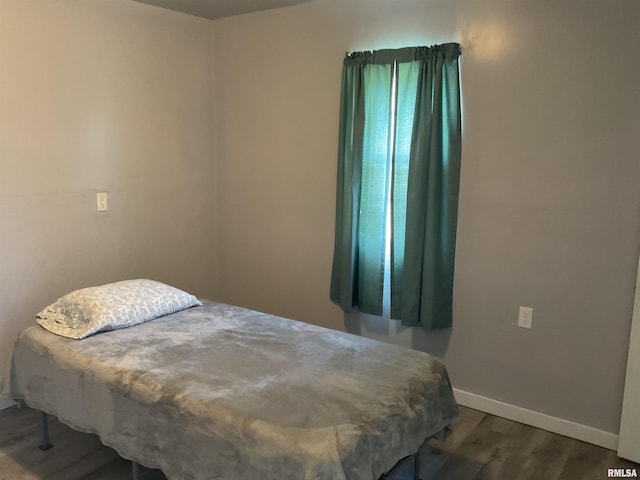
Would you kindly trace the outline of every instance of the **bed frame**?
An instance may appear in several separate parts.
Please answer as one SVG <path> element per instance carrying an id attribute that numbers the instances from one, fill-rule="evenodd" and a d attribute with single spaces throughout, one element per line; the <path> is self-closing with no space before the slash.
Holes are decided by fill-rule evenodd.
<path id="1" fill-rule="evenodd" d="M 398 463 L 391 469 L 382 475 L 379 480 L 392 480 L 395 476 L 397 472 L 407 460 L 412 459 L 413 463 L 413 473 L 412 480 L 420 480 L 419 476 L 420 466 L 420 459 L 419 450 L 414 453 L 398 461 Z M 37 447 L 43 451 L 48 451 L 55 445 L 51 444 L 48 423 L 48 414 L 45 412 L 41 412 L 42 418 L 42 443 Z M 132 480 L 139 480 L 140 472 L 140 466 L 136 461 L 131 461 L 132 475 Z M 24 402 L 20 401 L 18 405 L 20 409 Z"/>

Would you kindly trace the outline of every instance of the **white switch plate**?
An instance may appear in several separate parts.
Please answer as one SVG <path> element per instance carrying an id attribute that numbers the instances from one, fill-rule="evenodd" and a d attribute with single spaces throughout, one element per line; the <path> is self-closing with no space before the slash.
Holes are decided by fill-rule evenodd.
<path id="1" fill-rule="evenodd" d="M 98 192 L 96 195 L 96 205 L 97 211 L 101 212 L 102 211 L 108 211 L 108 193 L 106 192 Z"/>
<path id="2" fill-rule="evenodd" d="M 518 326 L 523 328 L 532 329 L 532 324 L 533 308 L 520 306 L 519 311 Z"/>

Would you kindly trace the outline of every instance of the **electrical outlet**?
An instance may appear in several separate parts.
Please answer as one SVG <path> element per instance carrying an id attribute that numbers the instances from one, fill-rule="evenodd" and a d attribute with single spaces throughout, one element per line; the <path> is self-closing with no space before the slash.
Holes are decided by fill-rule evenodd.
<path id="1" fill-rule="evenodd" d="M 97 211 L 101 212 L 104 211 L 108 211 L 108 193 L 106 192 L 98 192 L 96 195 L 96 205 Z"/>
<path id="2" fill-rule="evenodd" d="M 523 328 L 532 329 L 532 324 L 533 308 L 520 306 L 519 311 L 518 326 Z"/>

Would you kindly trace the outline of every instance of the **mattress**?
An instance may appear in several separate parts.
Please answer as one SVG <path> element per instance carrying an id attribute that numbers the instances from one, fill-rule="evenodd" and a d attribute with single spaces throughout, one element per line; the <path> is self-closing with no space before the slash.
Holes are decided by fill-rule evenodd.
<path id="1" fill-rule="evenodd" d="M 179 480 L 222 478 L 232 480 L 260 479 L 375 480 L 402 458 L 415 452 L 425 439 L 445 431 L 459 414 L 444 364 L 425 353 L 226 304 L 204 301 L 203 305 L 125 329 L 101 333 L 79 341 L 57 336 L 36 325 L 23 331 L 14 348 L 11 383 L 13 397 L 55 416 L 76 430 L 97 434 L 103 443 L 116 449 L 120 455 L 146 466 L 161 469 L 169 479 Z"/>

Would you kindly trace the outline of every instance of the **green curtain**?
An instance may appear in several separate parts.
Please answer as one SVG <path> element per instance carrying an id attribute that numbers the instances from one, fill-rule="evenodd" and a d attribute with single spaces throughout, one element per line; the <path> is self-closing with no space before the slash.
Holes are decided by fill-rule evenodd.
<path id="1" fill-rule="evenodd" d="M 458 60 L 460 48 L 457 43 L 433 46 L 348 54 L 344 60 L 341 99 L 335 244 L 330 298 L 348 313 L 356 306 L 363 313 L 382 314 L 386 237 L 391 236 L 391 316 L 408 325 L 418 325 L 428 328 L 443 328 L 451 325 L 451 312 L 460 157 L 461 123 Z M 390 206 L 391 223 L 387 232 L 387 211 Z"/>

